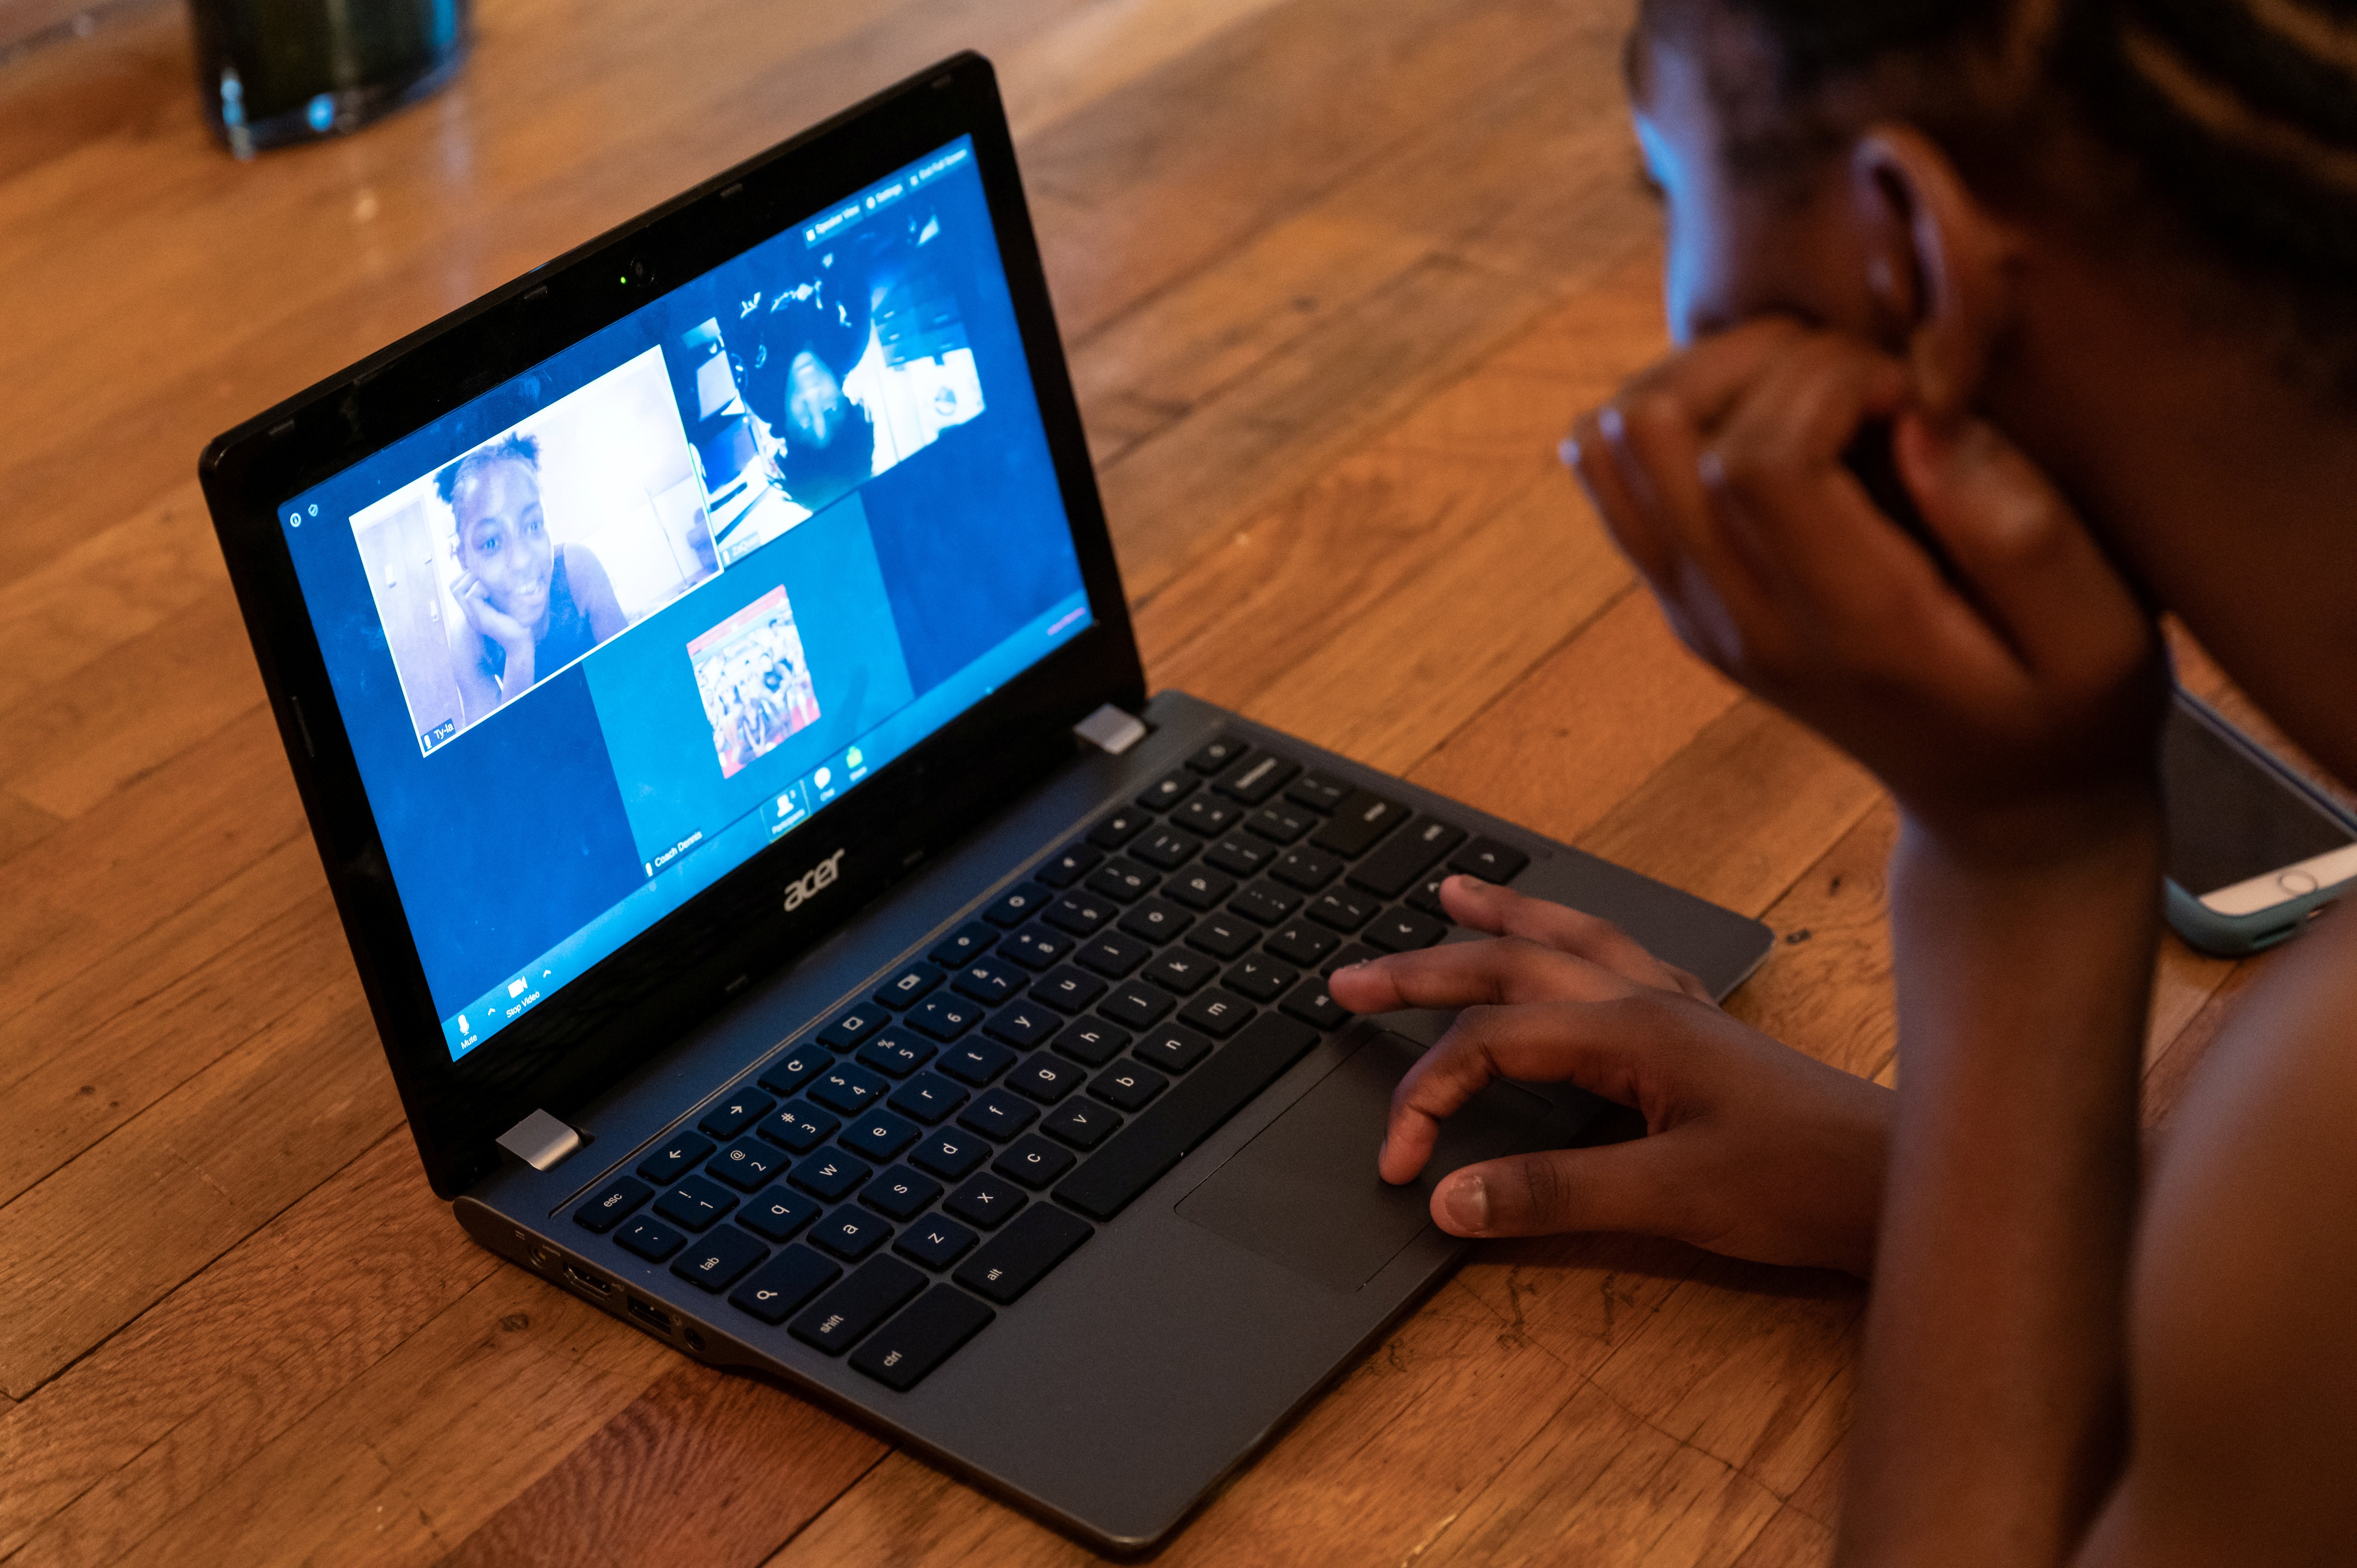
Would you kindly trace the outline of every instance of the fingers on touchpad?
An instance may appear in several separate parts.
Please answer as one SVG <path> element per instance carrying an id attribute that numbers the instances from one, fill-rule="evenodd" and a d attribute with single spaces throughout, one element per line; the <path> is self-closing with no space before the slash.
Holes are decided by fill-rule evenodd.
<path id="1" fill-rule="evenodd" d="M 1397 1035 L 1376 1033 L 1178 1205 L 1179 1216 L 1337 1292 L 1358 1291 L 1429 1226 L 1429 1193 L 1441 1176 L 1464 1165 L 1505 1155 L 1567 1144 L 1579 1130 L 1544 1100 L 1511 1083 L 1494 1082 L 1445 1124 L 1434 1156 L 1418 1180 L 1401 1187 L 1383 1183 L 1375 1169 L 1393 1090 L 1421 1050 Z"/>

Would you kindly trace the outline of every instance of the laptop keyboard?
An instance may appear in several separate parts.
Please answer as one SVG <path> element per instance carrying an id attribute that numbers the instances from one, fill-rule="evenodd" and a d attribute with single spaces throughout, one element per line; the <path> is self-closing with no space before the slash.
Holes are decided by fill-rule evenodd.
<path id="1" fill-rule="evenodd" d="M 1522 852 L 1224 734 L 979 911 L 979 917 L 881 976 L 868 999 L 802 1038 L 575 1209 L 576 1223 L 818 1349 L 899 1391 L 912 1388 L 1079 1247 L 1348 1016 L 1325 993 L 1325 977 L 1340 965 L 1441 941 L 1438 882 L 1454 871 L 1506 883 L 1528 863 Z"/>

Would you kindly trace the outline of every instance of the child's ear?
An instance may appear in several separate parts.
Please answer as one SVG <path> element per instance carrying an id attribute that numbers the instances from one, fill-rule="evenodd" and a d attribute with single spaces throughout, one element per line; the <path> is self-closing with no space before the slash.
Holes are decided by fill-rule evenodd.
<path id="1" fill-rule="evenodd" d="M 2017 231 L 1977 201 L 1945 153 L 1913 127 L 1877 126 L 1862 137 L 1852 153 L 1852 199 L 1865 253 L 1866 282 L 1886 335 L 1909 360 L 1919 407 L 1936 423 L 1962 417 L 1978 399 L 1996 338 L 2007 326 L 2013 306 L 2010 272 L 2019 253 Z"/>

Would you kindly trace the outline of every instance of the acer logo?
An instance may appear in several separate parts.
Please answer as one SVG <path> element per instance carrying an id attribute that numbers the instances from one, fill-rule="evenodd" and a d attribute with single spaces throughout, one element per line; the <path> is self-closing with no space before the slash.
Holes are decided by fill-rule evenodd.
<path id="1" fill-rule="evenodd" d="M 787 885 L 783 896 L 783 909 L 789 912 L 795 910 L 807 900 L 836 881 L 838 877 L 840 864 L 847 850 L 838 850 L 797 880 Z"/>

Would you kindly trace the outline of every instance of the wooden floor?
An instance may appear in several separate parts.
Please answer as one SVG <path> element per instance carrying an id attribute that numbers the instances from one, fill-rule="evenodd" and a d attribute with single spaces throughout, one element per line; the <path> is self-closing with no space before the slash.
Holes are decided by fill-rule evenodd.
<path id="1" fill-rule="evenodd" d="M 1767 919 L 1781 940 L 1736 1011 L 1830 1061 L 1887 1079 L 1894 1052 L 1881 888 L 1892 813 L 1857 768 L 1683 657 L 1552 456 L 1572 416 L 1659 350 L 1655 213 L 1639 183 L 1618 90 L 1620 0 L 480 0 L 479 52 L 455 91 L 357 137 L 239 166 L 202 139 L 178 5 L 139 0 L 0 70 L 0 1553 L 7 1564 L 350 1563 L 821 1564 L 1082 1562 L 1080 1548 L 791 1395 L 700 1368 L 470 1246 L 421 1178 L 191 475 L 212 433 L 931 58 L 971 45 L 999 60 L 1151 675 Z M 1858 1287 L 1638 1240 L 1577 1238 L 1489 1247 L 1216 1498 L 1165 1555 L 1168 1563 L 1811 1564 L 1826 1557 L 1850 1413 Z M 2158 1117 L 2248 973 L 2170 947 L 2161 964 L 2151 1050 Z"/>

